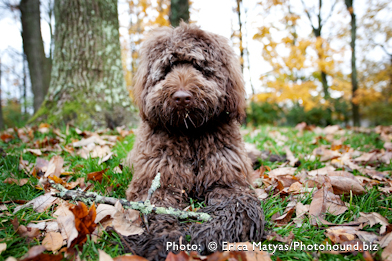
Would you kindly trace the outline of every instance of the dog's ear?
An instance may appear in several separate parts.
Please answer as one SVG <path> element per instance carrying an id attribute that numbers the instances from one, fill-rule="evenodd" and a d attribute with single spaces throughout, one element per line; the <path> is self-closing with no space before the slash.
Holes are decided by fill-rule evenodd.
<path id="1" fill-rule="evenodd" d="M 229 45 L 224 46 L 224 53 L 227 55 L 225 61 L 227 72 L 225 72 L 227 78 L 226 93 L 226 98 L 224 110 L 224 113 L 226 113 L 230 119 L 236 119 L 240 124 L 246 115 L 245 87 L 243 77 L 240 66 L 240 62 L 237 56 Z"/>
<path id="2" fill-rule="evenodd" d="M 137 73 L 135 74 L 133 88 L 133 93 L 135 102 L 139 109 L 141 118 L 144 120 L 147 118 L 145 112 L 145 97 L 147 94 L 149 86 L 155 84 L 153 76 L 159 74 L 153 70 L 154 63 L 160 62 L 160 56 L 165 48 L 165 43 L 172 33 L 173 29 L 168 27 L 163 27 L 152 31 L 146 38 L 143 42 L 139 52 L 140 56 Z"/>

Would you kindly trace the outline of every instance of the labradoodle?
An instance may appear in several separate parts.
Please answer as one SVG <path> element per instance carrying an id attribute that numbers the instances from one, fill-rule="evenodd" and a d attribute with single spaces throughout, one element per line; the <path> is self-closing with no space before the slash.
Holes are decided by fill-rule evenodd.
<path id="1" fill-rule="evenodd" d="M 132 236 L 125 238 L 126 250 L 146 257 L 151 260 L 163 260 L 170 250 L 176 253 L 176 249 L 166 249 L 167 242 L 174 242 L 186 244 L 186 234 L 190 236 L 191 243 L 199 246 L 198 251 L 202 254 L 210 254 L 214 249 L 208 249 L 208 242 L 217 242 L 218 250 L 222 250 L 222 242 L 260 241 L 264 230 L 264 217 L 260 202 L 250 187 L 248 179 L 253 170 L 240 133 L 240 123 L 245 114 L 245 90 L 239 62 L 227 39 L 221 36 L 201 30 L 196 26 L 183 23 L 178 28 L 162 28 L 153 32 L 143 43 L 139 66 L 134 87 L 134 95 L 142 120 L 133 149 L 128 156 L 126 163 L 133 169 L 133 179 L 127 191 L 127 199 L 131 201 L 145 200 L 152 181 L 157 173 L 161 172 L 161 186 L 153 195 L 150 202 L 158 206 L 181 208 L 188 206 L 191 198 L 205 201 L 206 207 L 199 210 L 213 216 L 212 221 L 187 225 L 168 215 L 151 214 L 148 218 L 149 230 L 140 236 Z"/>

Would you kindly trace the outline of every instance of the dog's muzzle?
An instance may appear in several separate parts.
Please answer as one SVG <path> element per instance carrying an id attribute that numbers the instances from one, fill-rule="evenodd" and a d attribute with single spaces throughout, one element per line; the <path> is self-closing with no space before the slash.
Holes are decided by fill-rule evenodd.
<path id="1" fill-rule="evenodd" d="M 184 108 L 185 108 L 191 104 L 192 100 L 192 95 L 191 93 L 187 91 L 179 90 L 180 91 L 176 91 L 172 96 L 172 98 L 177 107 Z"/>

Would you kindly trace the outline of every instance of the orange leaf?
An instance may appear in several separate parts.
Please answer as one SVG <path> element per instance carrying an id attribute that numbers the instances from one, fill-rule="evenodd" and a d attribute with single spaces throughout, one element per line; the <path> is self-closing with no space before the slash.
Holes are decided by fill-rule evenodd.
<path id="1" fill-rule="evenodd" d="M 110 168 L 106 168 L 106 169 L 100 171 L 89 173 L 87 176 L 87 180 L 90 180 L 97 181 L 101 183 L 103 178 L 103 174 Z"/>

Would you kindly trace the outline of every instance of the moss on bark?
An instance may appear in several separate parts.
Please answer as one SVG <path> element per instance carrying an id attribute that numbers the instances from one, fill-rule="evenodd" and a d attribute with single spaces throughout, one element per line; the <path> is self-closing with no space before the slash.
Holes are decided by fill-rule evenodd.
<path id="1" fill-rule="evenodd" d="M 121 62 L 121 52 L 119 38 L 119 28 L 117 6 L 117 0 L 55 0 L 56 31 L 55 36 L 55 44 L 51 82 L 48 94 L 42 106 L 32 120 L 37 121 L 45 121 L 54 124 L 71 122 L 80 126 L 114 126 L 128 123 L 134 118 L 131 109 L 131 103 L 125 85 Z"/>

